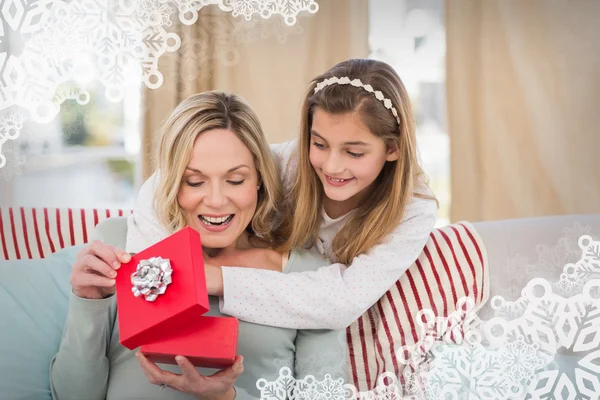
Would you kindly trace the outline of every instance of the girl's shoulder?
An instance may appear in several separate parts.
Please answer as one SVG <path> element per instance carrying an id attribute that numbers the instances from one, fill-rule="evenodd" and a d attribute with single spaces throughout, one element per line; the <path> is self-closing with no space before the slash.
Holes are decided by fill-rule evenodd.
<path id="1" fill-rule="evenodd" d="M 435 194 L 431 189 L 427 177 L 423 175 L 416 179 L 415 186 L 413 192 L 413 198 L 415 197 L 419 198 L 424 197 L 430 197 L 435 199 Z"/>
<path id="2" fill-rule="evenodd" d="M 419 230 L 425 226 L 433 226 L 437 220 L 438 210 L 438 202 L 434 193 L 424 179 L 420 179 L 415 186 L 413 194 L 407 203 L 402 221 L 393 232 L 401 232 L 406 233 L 406 230 L 412 227 Z"/>

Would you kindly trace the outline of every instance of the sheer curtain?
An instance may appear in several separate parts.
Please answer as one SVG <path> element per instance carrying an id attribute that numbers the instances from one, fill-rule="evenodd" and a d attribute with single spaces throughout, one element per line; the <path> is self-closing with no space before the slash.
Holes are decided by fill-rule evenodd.
<path id="1" fill-rule="evenodd" d="M 558 214 L 600 212 L 600 159 L 597 155 L 600 148 L 600 26 L 600 1 L 547 0 L 446 0 L 447 50 L 447 90 L 449 129 L 451 142 L 452 220 L 488 220 Z"/>

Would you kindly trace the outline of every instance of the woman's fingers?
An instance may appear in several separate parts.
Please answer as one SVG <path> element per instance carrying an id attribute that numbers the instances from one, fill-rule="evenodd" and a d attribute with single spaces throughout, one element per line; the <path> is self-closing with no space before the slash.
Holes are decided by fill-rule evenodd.
<path id="1" fill-rule="evenodd" d="M 156 385 L 164 383 L 160 381 L 160 372 L 155 370 L 160 369 L 156 365 L 147 359 L 139 350 L 136 354 L 141 367 L 148 380 L 152 384 Z"/>
<path id="2" fill-rule="evenodd" d="M 162 370 L 139 351 L 136 354 L 143 371 L 150 383 L 158 385 L 164 384 L 174 389 L 199 396 L 212 397 L 220 396 L 231 391 L 234 383 L 243 371 L 243 357 L 237 356 L 234 364 L 230 367 L 222 370 L 209 377 L 200 374 L 194 365 L 186 358 L 178 355 L 175 359 L 182 372 L 181 375 Z"/>
<path id="3" fill-rule="evenodd" d="M 107 278 L 103 276 L 87 273 L 89 274 L 84 274 L 78 278 L 76 284 L 86 287 L 95 287 L 110 288 L 115 285 L 115 279 Z"/>
<path id="4" fill-rule="evenodd" d="M 101 295 L 100 291 L 99 293 L 84 292 L 88 289 L 99 288 L 111 288 L 115 285 L 116 271 L 94 255 L 90 254 L 84 254 L 74 265 L 70 280 L 74 293 L 81 297 L 97 297 Z"/>
<path id="5" fill-rule="evenodd" d="M 136 354 L 136 355 L 144 372 L 148 378 L 149 382 L 155 384 L 162 384 L 167 382 L 163 382 L 162 377 L 164 371 L 159 368 L 155 363 L 149 360 L 139 351 Z"/>
<path id="6" fill-rule="evenodd" d="M 117 256 L 120 263 L 127 263 L 131 260 L 132 256 L 128 253 L 121 249 L 116 248 L 112 246 L 109 246 Z"/>
<path id="7" fill-rule="evenodd" d="M 106 277 L 115 279 L 116 275 L 116 271 L 120 268 L 122 262 L 128 262 L 131 258 L 131 256 L 123 251 L 104 244 L 98 241 L 96 241 L 91 244 L 79 254 L 75 267 L 82 269 L 86 272 L 93 272 Z"/>
<path id="8" fill-rule="evenodd" d="M 158 367 L 155 363 L 149 360 L 139 351 L 135 354 L 140 363 L 140 365 L 149 382 L 156 385 L 164 384 L 179 391 L 185 391 L 184 376 L 172 373 L 168 371 L 164 371 Z"/>
<path id="9" fill-rule="evenodd" d="M 131 259 L 130 255 L 121 250 L 105 244 L 99 241 L 95 241 L 83 249 L 78 255 L 77 259 L 73 265 L 70 281 L 72 286 L 73 293 L 79 297 L 94 299 L 101 299 L 114 292 L 115 288 L 115 279 L 122 262 L 127 262 Z"/>
<path id="10" fill-rule="evenodd" d="M 90 252 L 94 254 L 99 258 L 116 270 L 116 269 L 120 268 L 122 262 L 127 262 L 131 259 L 130 255 L 122 250 L 113 247 L 105 244 L 99 241 L 94 241 L 90 247 Z"/>
<path id="11" fill-rule="evenodd" d="M 212 375 L 211 374 L 211 378 L 225 380 L 228 384 L 232 385 L 244 371 L 243 362 L 243 356 L 237 355 L 234 364 L 229 367 L 219 371 Z"/>
<path id="12" fill-rule="evenodd" d="M 120 262 L 115 252 L 112 248 L 105 244 L 99 241 L 95 241 L 90 245 L 89 254 L 96 256 L 114 269 L 118 269 L 120 266 Z"/>
<path id="13" fill-rule="evenodd" d="M 87 254 L 81 259 L 82 269 L 85 272 L 93 272 L 101 276 L 113 279 L 117 276 L 117 271 L 103 260 L 92 254 Z"/>
<path id="14" fill-rule="evenodd" d="M 184 376 L 186 376 L 191 380 L 200 379 L 197 377 L 203 377 L 197 370 L 194 366 L 186 357 L 180 356 L 176 356 L 175 360 L 180 368 Z"/>

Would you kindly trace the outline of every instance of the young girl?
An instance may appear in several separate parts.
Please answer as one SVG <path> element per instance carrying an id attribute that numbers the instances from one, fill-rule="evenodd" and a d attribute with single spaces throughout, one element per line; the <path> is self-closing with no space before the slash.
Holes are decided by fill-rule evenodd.
<path id="1" fill-rule="evenodd" d="M 207 263 L 207 282 L 210 294 L 222 296 L 221 312 L 249 322 L 280 327 L 303 329 L 341 329 L 347 327 L 374 304 L 394 284 L 419 256 L 436 222 L 437 203 L 427 185 L 427 181 L 418 162 L 414 124 L 410 101 L 401 79 L 389 65 L 375 60 L 358 59 L 341 62 L 312 81 L 303 104 L 300 136 L 298 140 L 271 147 L 281 162 L 282 177 L 288 200 L 284 226 L 287 236 L 283 249 L 314 246 L 335 263 L 314 271 L 293 274 L 239 267 L 246 266 L 260 267 L 261 254 L 256 252 L 229 252 Z M 155 183 L 159 178 L 156 172 L 141 188 L 133 215 L 129 218 L 127 252 L 137 252 L 169 235 L 156 218 L 153 205 Z M 239 266 L 235 267 L 214 267 L 208 264 Z"/>

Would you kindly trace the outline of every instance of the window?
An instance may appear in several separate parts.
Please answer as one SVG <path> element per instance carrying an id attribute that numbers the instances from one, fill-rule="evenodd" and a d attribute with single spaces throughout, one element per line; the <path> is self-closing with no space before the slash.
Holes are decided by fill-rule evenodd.
<path id="1" fill-rule="evenodd" d="M 445 78 L 445 38 L 443 8 L 443 0 L 370 0 L 370 34 L 369 41 L 371 49 L 370 57 L 386 62 L 394 67 L 403 81 L 411 98 L 417 127 L 417 138 L 422 165 L 430 179 L 430 184 L 440 203 L 438 226 L 445 225 L 449 222 L 450 192 L 449 140 L 446 121 Z"/>
<path id="2" fill-rule="evenodd" d="M 62 104 L 60 114 L 49 124 L 39 124 L 29 120 L 23 126 L 21 134 L 17 139 L 6 143 L 4 152 L 7 158 L 7 164 L 0 172 L 3 201 L 25 207 L 130 208 L 135 195 L 138 171 L 140 127 L 137 118 L 140 109 L 139 96 L 132 95 L 117 103 L 111 103 L 102 95 L 103 88 L 97 86 L 92 89 L 89 103 L 82 105 L 73 100 L 67 100 Z"/>
<path id="3" fill-rule="evenodd" d="M 37 123 L 31 117 L 28 111 L 15 105 L 5 107 L 25 85 L 16 83 L 20 72 L 34 78 L 25 84 L 43 86 L 43 79 L 32 73 L 43 66 L 33 65 L 31 71 L 23 70 L 24 48 L 35 38 L 23 27 L 26 21 L 36 21 L 27 15 L 37 12 L 33 6 L 22 11 L 19 3 L 14 3 L 9 7 L 3 8 L 0 29 L 0 145 L 6 166 L 0 169 L 0 205 L 14 205 L 32 207 L 128 208 L 132 206 L 135 190 L 139 183 L 140 116 L 142 80 L 130 75 L 131 82 L 141 82 L 132 90 L 126 89 L 124 98 L 117 102 L 109 101 L 103 86 L 98 80 L 74 76 L 72 80 L 62 84 L 56 89 L 53 101 L 56 105 L 62 101 L 59 114 L 47 123 Z M 97 64 L 80 63 L 96 71 Z M 79 59 L 69 60 L 79 66 Z M 19 135 L 14 134 L 17 125 Z"/>

